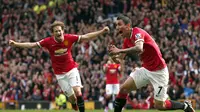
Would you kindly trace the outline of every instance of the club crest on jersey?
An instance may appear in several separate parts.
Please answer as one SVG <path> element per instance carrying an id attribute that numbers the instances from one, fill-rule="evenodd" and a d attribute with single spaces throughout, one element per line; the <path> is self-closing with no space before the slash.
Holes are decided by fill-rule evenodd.
<path id="1" fill-rule="evenodd" d="M 69 43 L 66 39 L 64 42 L 65 47 L 66 45 L 67 47 Z"/>
<path id="2" fill-rule="evenodd" d="M 141 34 L 139 33 L 138 32 L 135 36 L 136 39 L 140 39 L 141 38 Z"/>

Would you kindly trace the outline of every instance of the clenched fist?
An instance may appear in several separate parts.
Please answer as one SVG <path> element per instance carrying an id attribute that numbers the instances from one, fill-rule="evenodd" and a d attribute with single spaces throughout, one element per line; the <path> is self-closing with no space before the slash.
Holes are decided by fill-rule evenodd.
<path id="1" fill-rule="evenodd" d="M 9 40 L 9 45 L 14 46 L 15 46 L 16 42 L 12 40 Z"/>
<path id="2" fill-rule="evenodd" d="M 108 26 L 107 26 L 103 28 L 103 31 L 108 33 L 109 31 L 110 33 L 110 30 Z"/>

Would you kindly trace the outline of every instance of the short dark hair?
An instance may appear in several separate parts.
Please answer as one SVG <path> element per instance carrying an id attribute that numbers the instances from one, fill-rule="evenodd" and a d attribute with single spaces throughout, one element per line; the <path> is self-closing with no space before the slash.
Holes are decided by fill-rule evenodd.
<path id="1" fill-rule="evenodd" d="M 62 30 L 64 30 L 65 26 L 63 22 L 59 21 L 55 20 L 57 21 L 55 21 L 50 25 L 50 29 L 53 33 L 53 28 L 56 26 L 61 26 Z"/>
<path id="2" fill-rule="evenodd" d="M 125 25 L 129 24 L 132 25 L 132 23 L 130 19 L 128 19 L 130 18 L 122 14 L 120 14 L 117 16 L 117 20 L 122 20 L 125 24 Z"/>

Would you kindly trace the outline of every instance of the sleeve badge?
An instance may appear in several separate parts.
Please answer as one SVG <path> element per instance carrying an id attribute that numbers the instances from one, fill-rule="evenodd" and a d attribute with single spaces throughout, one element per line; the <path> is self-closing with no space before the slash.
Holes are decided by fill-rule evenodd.
<path id="1" fill-rule="evenodd" d="M 136 39 L 140 39 L 141 38 L 141 34 L 139 33 L 138 32 L 135 36 Z"/>

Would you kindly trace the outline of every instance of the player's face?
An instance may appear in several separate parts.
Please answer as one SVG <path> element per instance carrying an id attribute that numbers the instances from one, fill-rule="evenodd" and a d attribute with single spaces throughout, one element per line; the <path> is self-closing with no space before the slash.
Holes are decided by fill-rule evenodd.
<path id="1" fill-rule="evenodd" d="M 64 31 L 61 26 L 55 26 L 53 29 L 53 34 L 56 40 L 56 41 L 61 42 L 64 40 L 64 36 L 62 35 L 64 35 Z"/>
<path id="2" fill-rule="evenodd" d="M 121 20 L 117 20 L 116 23 L 116 27 L 117 33 L 121 36 L 125 38 L 127 33 L 129 25 L 128 27 L 128 25 L 124 25 L 126 24 Z"/>

